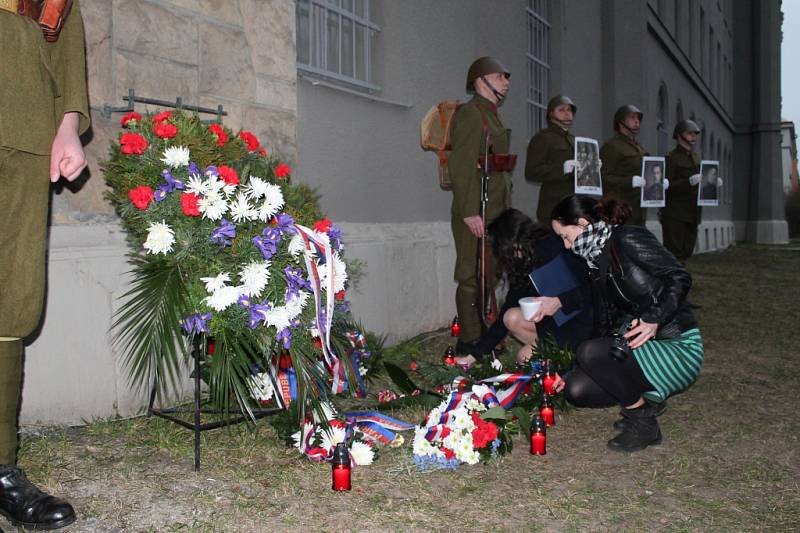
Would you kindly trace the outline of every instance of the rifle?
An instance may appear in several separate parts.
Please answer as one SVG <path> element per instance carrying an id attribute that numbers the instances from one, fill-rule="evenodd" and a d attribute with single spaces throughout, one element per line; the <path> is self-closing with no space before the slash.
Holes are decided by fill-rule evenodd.
<path id="1" fill-rule="evenodd" d="M 477 275 L 479 286 L 478 297 L 479 315 L 483 333 L 485 333 L 497 317 L 498 310 L 496 296 L 494 290 L 495 273 L 492 258 L 487 254 L 486 237 L 486 209 L 488 201 L 489 169 L 490 162 L 489 153 L 489 146 L 490 142 L 488 128 L 484 124 L 484 130 L 486 135 L 483 160 L 480 165 L 481 171 L 481 188 L 479 213 L 484 231 L 484 236 L 478 239 Z"/>

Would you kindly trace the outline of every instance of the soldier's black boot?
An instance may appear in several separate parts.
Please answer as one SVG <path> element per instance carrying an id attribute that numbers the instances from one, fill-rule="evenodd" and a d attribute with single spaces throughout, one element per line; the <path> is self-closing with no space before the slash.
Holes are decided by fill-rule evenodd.
<path id="1" fill-rule="evenodd" d="M 665 401 L 659 403 L 646 401 L 646 405 L 653 408 L 653 416 L 657 417 L 662 415 L 666 411 L 667 405 L 666 399 Z M 626 415 L 627 409 L 623 408 L 620 411 L 621 418 L 615 421 L 613 425 L 613 428 L 618 431 L 623 431 L 628 424 L 629 420 Z"/>
<path id="2" fill-rule="evenodd" d="M 28 481 L 24 473 L 19 468 L 9 465 L 0 465 L 0 514 L 4 515 L 14 525 L 30 531 L 59 529 L 72 523 L 77 519 L 74 510 L 68 502 L 45 493 Z"/>
<path id="3" fill-rule="evenodd" d="M 646 404 L 641 407 L 634 409 L 626 409 L 624 415 L 626 419 L 626 424 L 621 434 L 608 441 L 608 448 L 614 451 L 629 452 L 639 451 L 651 445 L 660 444 L 662 439 L 660 428 L 654 413 L 655 407 Z"/>

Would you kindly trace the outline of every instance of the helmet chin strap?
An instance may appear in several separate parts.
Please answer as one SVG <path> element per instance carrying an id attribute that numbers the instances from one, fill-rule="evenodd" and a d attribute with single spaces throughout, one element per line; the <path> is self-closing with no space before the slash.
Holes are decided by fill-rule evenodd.
<path id="1" fill-rule="evenodd" d="M 480 78 L 487 86 L 492 92 L 496 98 L 498 104 L 504 100 L 505 96 L 505 95 L 496 90 L 496 88 L 484 77 L 486 76 L 480 76 Z"/>

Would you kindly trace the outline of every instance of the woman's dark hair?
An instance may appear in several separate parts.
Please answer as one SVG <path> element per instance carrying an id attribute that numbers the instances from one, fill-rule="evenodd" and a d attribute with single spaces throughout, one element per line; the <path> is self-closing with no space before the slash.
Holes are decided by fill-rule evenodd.
<path id="1" fill-rule="evenodd" d="M 534 251 L 535 243 L 547 237 L 550 232 L 547 228 L 535 222 L 529 217 L 517 209 L 509 209 L 504 212 L 488 226 L 487 231 L 490 237 L 493 254 L 498 260 L 498 268 L 502 271 L 506 272 L 512 285 L 524 284 L 529 280 L 528 275 L 534 268 L 540 265 Z"/>
<path id="2" fill-rule="evenodd" d="M 622 224 L 630 217 L 632 210 L 630 206 L 612 196 L 605 196 L 600 199 L 591 196 L 579 195 L 570 195 L 561 199 L 552 210 L 551 219 L 565 225 L 576 225 L 581 217 L 593 224 L 601 220 L 614 225 Z"/>

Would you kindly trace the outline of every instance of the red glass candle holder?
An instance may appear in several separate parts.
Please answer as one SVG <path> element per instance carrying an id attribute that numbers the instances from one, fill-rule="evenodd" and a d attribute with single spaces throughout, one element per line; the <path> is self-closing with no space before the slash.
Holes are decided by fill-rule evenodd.
<path id="1" fill-rule="evenodd" d="M 337 491 L 351 491 L 351 464 L 349 452 L 345 443 L 339 443 L 334 450 L 333 456 L 331 461 L 332 465 L 332 490 Z"/>
<path id="2" fill-rule="evenodd" d="M 544 422 L 548 426 L 555 426 L 555 414 L 553 406 L 548 395 L 544 395 L 542 401 L 540 408 L 540 415 Z"/>
<path id="3" fill-rule="evenodd" d="M 456 361 L 455 354 L 452 346 L 448 346 L 444 356 L 444 364 L 451 366 L 456 366 Z"/>
<path id="4" fill-rule="evenodd" d="M 547 360 L 545 374 L 542 379 L 542 385 L 544 394 L 549 395 L 555 394 L 554 386 L 556 379 L 556 375 L 555 368 L 549 360 Z"/>
<path id="5" fill-rule="evenodd" d="M 546 455 L 546 425 L 544 421 L 539 415 L 533 418 L 530 439 L 530 454 L 535 455 Z"/>
<path id="6" fill-rule="evenodd" d="M 455 316 L 452 322 L 451 327 L 451 335 L 454 337 L 459 337 L 460 331 L 460 326 L 458 318 L 458 316 Z"/>

